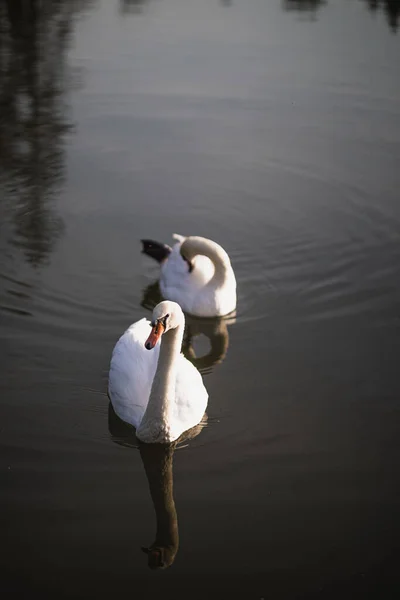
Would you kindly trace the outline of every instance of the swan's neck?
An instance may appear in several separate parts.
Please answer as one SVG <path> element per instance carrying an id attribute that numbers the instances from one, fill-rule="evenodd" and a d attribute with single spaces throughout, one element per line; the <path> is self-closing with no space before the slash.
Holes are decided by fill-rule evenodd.
<path id="1" fill-rule="evenodd" d="M 180 354 L 182 344 L 183 332 L 183 324 L 166 332 L 162 337 L 158 362 L 156 371 L 152 386 L 148 404 L 142 420 L 136 432 L 137 436 L 141 441 L 149 443 L 169 443 L 173 438 L 172 425 L 173 427 L 172 419 L 175 400 L 175 391 L 178 359 Z"/>
<path id="2" fill-rule="evenodd" d="M 179 539 L 177 515 L 173 495 L 173 458 L 174 448 L 170 446 L 166 448 L 162 446 L 146 446 L 141 448 L 141 453 L 147 476 L 156 515 L 157 525 L 155 540 L 151 547 L 157 546 L 165 549 L 168 554 L 168 560 L 173 560 L 178 548 L 179 543 Z"/>
<path id="3" fill-rule="evenodd" d="M 210 288 L 215 288 L 222 287 L 230 276 L 232 269 L 229 257 L 223 248 L 210 240 L 198 240 L 195 244 L 195 248 L 199 254 L 205 255 L 212 261 L 215 270 L 213 276 L 207 285 Z"/>

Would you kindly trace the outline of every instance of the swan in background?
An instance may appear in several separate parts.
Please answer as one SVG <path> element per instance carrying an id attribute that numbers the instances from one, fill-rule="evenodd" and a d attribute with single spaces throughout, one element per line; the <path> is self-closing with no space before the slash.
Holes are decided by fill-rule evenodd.
<path id="1" fill-rule="evenodd" d="M 208 400 L 208 395 L 199 372 L 181 353 L 185 319 L 180 306 L 174 302 L 162 301 L 154 308 L 151 323 L 144 318 L 131 325 L 118 341 L 112 353 L 109 375 L 108 394 L 117 415 L 123 420 L 135 427 L 137 439 L 147 443 L 170 443 L 178 439 L 182 433 L 198 424 L 204 415 Z"/>
<path id="2" fill-rule="evenodd" d="M 217 243 L 204 237 L 194 236 L 185 237 L 174 233 L 175 245 L 171 248 L 166 245 L 150 240 L 141 240 L 143 245 L 143 252 L 158 261 L 161 265 L 160 286 L 163 297 L 179 303 L 183 311 L 196 316 L 205 317 L 225 316 L 236 309 L 236 281 L 229 257 L 225 250 Z"/>

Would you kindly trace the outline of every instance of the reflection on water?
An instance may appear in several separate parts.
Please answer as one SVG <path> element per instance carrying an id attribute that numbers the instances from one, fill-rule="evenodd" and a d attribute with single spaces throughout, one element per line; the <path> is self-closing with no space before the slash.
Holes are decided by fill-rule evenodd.
<path id="1" fill-rule="evenodd" d="M 64 176 L 64 147 L 66 134 L 72 128 L 67 118 L 64 102 L 68 73 L 65 63 L 65 55 L 70 40 L 74 13 L 84 6 L 86 2 L 42 2 L 15 0 L 7 0 L 0 5 L 0 185 L 5 199 L 5 208 L 13 223 L 13 231 L 10 235 L 12 244 L 22 248 L 27 261 L 34 266 L 40 265 L 49 255 L 55 241 L 62 230 L 62 221 L 56 214 L 52 205 L 60 189 Z"/>
<path id="2" fill-rule="evenodd" d="M 119 5 L 121 14 L 140 14 L 145 6 L 148 2 L 148 0 L 119 0 Z M 220 0 L 221 5 L 226 6 L 232 6 L 232 0 Z"/>
<path id="3" fill-rule="evenodd" d="M 326 3 L 326 0 L 284 0 L 283 5 L 286 10 L 291 11 L 289 10 L 306 11 L 315 11 L 319 8 Z"/>
<path id="4" fill-rule="evenodd" d="M 179 538 L 177 514 L 173 494 L 173 456 L 175 449 L 175 445 L 147 444 L 140 444 L 140 453 L 146 473 L 156 516 L 156 533 L 154 542 L 148 547 L 141 547 L 148 556 L 148 565 L 150 569 L 167 568 L 174 562 L 179 546 Z"/>
<path id="5" fill-rule="evenodd" d="M 288 11 L 297 11 L 301 12 L 310 13 L 314 15 L 318 9 L 326 3 L 326 0 L 283 0 L 283 8 Z"/>
<path id="6" fill-rule="evenodd" d="M 206 413 L 198 425 L 183 433 L 177 441 L 171 444 L 143 444 L 136 439 L 133 428 L 122 421 L 116 414 L 110 401 L 108 415 L 109 432 L 116 443 L 129 447 L 139 448 L 148 481 L 150 493 L 153 503 L 156 516 L 156 532 L 154 542 L 149 546 L 142 547 L 142 551 L 148 556 L 148 566 L 152 569 L 166 569 L 172 565 L 178 552 L 179 544 L 178 520 L 173 493 L 173 456 L 176 449 L 184 443 L 198 436 L 208 421 Z"/>
<path id="7" fill-rule="evenodd" d="M 396 475 L 400 472 L 398 407 L 399 301 L 399 169 L 397 48 L 400 38 L 387 27 L 389 3 L 343 0 L 307 3 L 253 0 L 222 6 L 223 0 L 147 1 L 138 17 L 120 15 L 120 0 L 101 0 L 85 19 L 71 17 L 84 3 L 77 0 L 0 1 L 0 95 L 1 109 L 0 242 L 7 252 L 0 269 L 1 348 L 0 456 L 1 462 L 0 510 L 6 527 L 7 550 L 2 558 L 2 597 L 35 598 L 106 598 L 146 588 L 145 598 L 282 598 L 399 597 L 390 588 L 397 581 Z M 141 265 L 139 240 L 150 231 L 156 240 L 173 230 L 189 231 L 193 226 L 232 249 L 241 307 L 233 330 L 226 320 L 187 319 L 183 351 L 201 371 L 213 368 L 205 383 L 210 394 L 208 427 L 185 449 L 139 447 L 132 427 L 116 428 L 104 394 L 111 351 L 121 330 L 140 317 L 158 302 L 158 284 L 142 289 L 158 271 Z M 84 88 L 71 96 L 71 119 L 65 105 L 72 67 L 78 64 L 86 73 Z M 21 243 L 27 259 L 35 252 L 36 264 L 48 263 L 37 276 L 21 257 Z M 22 6 L 40 12 L 41 26 L 22 15 Z M 58 213 L 65 221 L 66 234 L 58 244 Z M 160 573 L 148 569 L 154 567 L 174 566 Z M 12 9 L 21 15 L 12 28 Z M 35 161 L 35 148 L 46 160 Z"/>
<path id="8" fill-rule="evenodd" d="M 236 317 L 213 319 L 196 319 L 195 317 L 187 316 L 184 340 L 182 349 L 184 354 L 203 375 L 210 372 L 214 366 L 222 362 L 225 358 L 228 349 L 229 341 L 229 335 L 227 326 L 235 323 Z M 204 336 L 208 339 L 210 346 L 209 351 L 205 354 L 197 356 L 194 346 L 195 339 L 199 336 Z"/>
<path id="9" fill-rule="evenodd" d="M 185 330 L 182 351 L 186 358 L 191 361 L 198 370 L 203 374 L 210 372 L 215 365 L 222 362 L 226 355 L 229 343 L 228 325 L 233 325 L 236 321 L 236 317 L 231 315 L 224 318 L 198 318 L 191 315 L 185 314 Z M 142 306 L 150 311 L 163 299 L 157 280 L 144 289 L 141 304 Z M 206 354 L 197 356 L 194 346 L 195 337 L 204 336 L 208 339 L 210 345 L 209 350 Z"/>
<path id="10" fill-rule="evenodd" d="M 391 30 L 395 33 L 398 29 L 400 10 L 400 0 L 360 0 L 365 3 L 371 12 L 376 12 L 381 10 L 385 12 L 388 24 Z M 287 11 L 296 11 L 310 14 L 314 18 L 318 9 L 327 4 L 328 0 L 283 0 L 283 8 Z"/>
<path id="11" fill-rule="evenodd" d="M 157 280 L 144 288 L 142 296 L 141 306 L 151 311 L 152 311 L 157 304 L 163 300 L 163 299 L 159 285 L 159 281 Z"/>
<path id="12" fill-rule="evenodd" d="M 91 1 L 67 2 L 5 0 L 0 6 L 0 183 L 4 207 L 12 222 L 12 230 L 9 234 L 11 244 L 21 248 L 27 261 L 36 267 L 47 259 L 57 238 L 62 231 L 63 225 L 54 208 L 54 204 L 64 179 L 64 148 L 66 136 L 71 129 L 71 124 L 66 116 L 65 95 L 69 81 L 69 74 L 65 64 L 65 58 L 71 36 L 74 15 Z M 400 0 L 361 0 L 373 12 L 384 11 L 391 29 L 397 32 L 400 10 Z M 314 14 L 327 0 L 283 0 L 284 10 L 305 12 Z M 134 12 L 141 9 L 146 0 L 120 0 L 121 12 Z M 225 4 L 230 4 L 225 0 L 220 0 Z"/>
<path id="13" fill-rule="evenodd" d="M 148 0 L 120 0 L 119 6 L 121 14 L 138 14 L 142 12 L 143 8 L 147 1 Z"/>
<path id="14" fill-rule="evenodd" d="M 394 33 L 398 30 L 399 23 L 400 7 L 400 0 L 363 0 L 368 6 L 371 12 L 377 12 L 378 10 L 382 10 L 385 12 L 388 24 Z"/>

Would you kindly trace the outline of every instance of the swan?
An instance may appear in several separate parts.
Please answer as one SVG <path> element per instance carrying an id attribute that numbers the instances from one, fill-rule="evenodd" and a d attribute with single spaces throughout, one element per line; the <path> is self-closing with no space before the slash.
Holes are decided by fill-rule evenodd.
<path id="1" fill-rule="evenodd" d="M 217 243 L 207 238 L 196 236 L 185 237 L 174 233 L 173 237 L 176 241 L 173 247 L 146 239 L 141 241 L 143 245 L 143 252 L 158 261 L 161 265 L 160 288 L 164 298 L 177 302 L 186 313 L 201 317 L 213 317 L 227 315 L 236 309 L 236 281 L 229 257 L 225 250 Z"/>
<path id="2" fill-rule="evenodd" d="M 109 398 L 117 415 L 122 419 L 136 428 L 136 435 L 139 440 L 146 443 L 170 443 L 176 440 L 182 433 L 200 422 L 205 412 L 208 400 L 208 395 L 199 372 L 181 353 L 185 319 L 181 308 L 176 302 L 162 301 L 153 310 L 151 323 L 144 318 L 136 322 L 129 327 L 115 345 L 111 359 L 108 386 Z"/>

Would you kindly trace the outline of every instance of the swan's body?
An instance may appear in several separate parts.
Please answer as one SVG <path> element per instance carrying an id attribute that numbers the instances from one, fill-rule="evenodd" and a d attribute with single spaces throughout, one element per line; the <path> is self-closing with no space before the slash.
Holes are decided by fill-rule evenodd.
<path id="1" fill-rule="evenodd" d="M 176 303 L 165 301 L 157 305 L 153 312 L 153 325 L 144 318 L 130 326 L 117 343 L 112 354 L 109 377 L 109 397 L 118 416 L 135 427 L 137 436 L 141 441 L 151 443 L 169 443 L 177 439 L 183 432 L 199 423 L 204 415 L 208 400 L 208 395 L 199 372 L 181 353 L 184 324 L 184 317 L 181 309 Z"/>
<path id="2" fill-rule="evenodd" d="M 142 240 L 144 247 L 144 252 L 157 259 L 161 264 L 160 288 L 164 298 L 177 302 L 185 312 L 196 316 L 207 317 L 224 316 L 236 309 L 236 281 L 229 257 L 222 247 L 209 239 L 195 236 L 185 237 L 176 234 L 172 236 L 177 240 L 172 249 L 167 246 L 146 240 Z"/>

